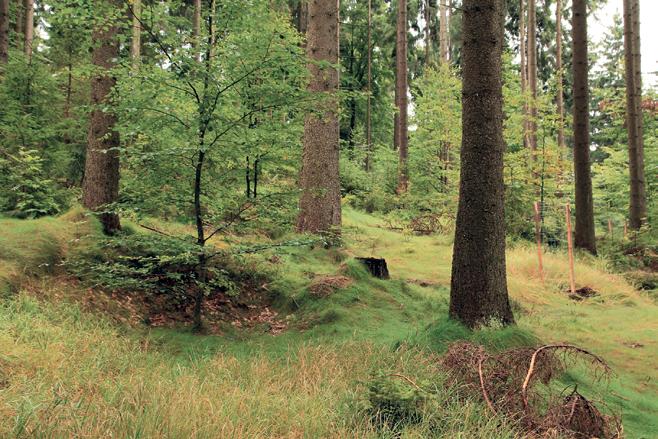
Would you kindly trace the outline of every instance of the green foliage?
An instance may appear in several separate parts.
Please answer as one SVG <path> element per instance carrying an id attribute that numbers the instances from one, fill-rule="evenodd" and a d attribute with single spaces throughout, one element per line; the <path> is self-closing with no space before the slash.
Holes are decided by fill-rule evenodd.
<path id="1" fill-rule="evenodd" d="M 44 160 L 38 156 L 38 151 L 20 148 L 16 154 L 6 153 L 6 158 L 0 157 L 0 207 L 0 211 L 12 211 L 14 215 L 32 218 L 59 213 L 62 207 L 62 203 L 66 201 L 62 191 L 57 189 L 52 180 L 46 177 L 43 167 Z"/>
<path id="2" fill-rule="evenodd" d="M 207 269 L 207 280 L 202 285 L 198 280 L 199 254 L 204 251 L 194 241 L 170 237 L 157 234 L 125 233 L 112 237 L 104 238 L 94 245 L 75 254 L 67 261 L 66 265 L 70 272 L 90 285 L 109 290 L 150 295 L 166 295 L 174 305 L 188 303 L 198 288 L 202 288 L 207 295 L 216 290 L 229 295 L 237 294 L 237 286 L 231 279 L 231 274 L 219 264 L 211 264 Z"/>
<path id="3" fill-rule="evenodd" d="M 367 384 L 367 400 L 363 402 L 362 410 L 371 417 L 373 423 L 380 428 L 386 428 L 394 431 L 399 430 L 410 424 L 416 424 L 423 421 L 423 407 L 430 395 L 426 392 L 403 379 L 379 372 Z"/>

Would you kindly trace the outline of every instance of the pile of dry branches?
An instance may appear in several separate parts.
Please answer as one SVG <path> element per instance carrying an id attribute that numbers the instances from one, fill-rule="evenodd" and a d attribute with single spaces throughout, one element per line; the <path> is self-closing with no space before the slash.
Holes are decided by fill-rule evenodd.
<path id="1" fill-rule="evenodd" d="M 549 384 L 577 361 L 584 361 L 593 380 L 607 379 L 612 371 L 603 359 L 581 348 L 566 344 L 543 345 L 537 348 L 528 347 L 512 349 L 496 354 L 489 354 L 482 347 L 466 342 L 452 344 L 442 360 L 443 365 L 449 372 L 449 385 L 457 385 L 467 393 L 483 399 L 492 413 L 514 418 L 530 437 L 605 438 L 622 438 L 622 427 L 618 417 L 602 413 L 593 402 L 581 395 L 575 386 L 570 392 L 557 392 Z"/>

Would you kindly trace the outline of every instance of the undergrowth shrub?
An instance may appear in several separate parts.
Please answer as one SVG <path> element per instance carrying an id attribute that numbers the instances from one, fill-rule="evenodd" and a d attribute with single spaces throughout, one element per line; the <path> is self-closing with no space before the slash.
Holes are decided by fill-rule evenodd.
<path id="1" fill-rule="evenodd" d="M 197 271 L 199 251 L 213 251 L 202 250 L 191 240 L 152 234 L 124 233 L 113 237 L 108 237 L 75 253 L 65 262 L 69 271 L 86 283 L 112 291 L 139 293 L 149 296 L 158 295 L 167 296 L 171 304 L 181 306 L 191 301 L 193 292 L 199 287 L 203 288 L 207 295 L 217 291 L 230 295 L 236 295 L 239 291 L 236 281 L 245 281 L 247 277 L 244 273 L 245 269 L 237 271 L 239 264 L 231 263 L 227 257 L 217 257 L 212 259 L 207 268 L 207 281 L 203 284 L 199 284 Z"/>

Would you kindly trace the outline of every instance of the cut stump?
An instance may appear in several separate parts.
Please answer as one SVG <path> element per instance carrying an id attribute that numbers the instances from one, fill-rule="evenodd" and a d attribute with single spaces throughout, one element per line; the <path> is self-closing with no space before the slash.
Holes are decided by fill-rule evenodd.
<path id="1" fill-rule="evenodd" d="M 355 258 L 367 267 L 369 272 L 375 277 L 382 279 L 389 279 L 389 272 L 387 266 L 386 260 L 383 258 L 378 258 L 366 257 L 368 258 L 360 257 Z"/>

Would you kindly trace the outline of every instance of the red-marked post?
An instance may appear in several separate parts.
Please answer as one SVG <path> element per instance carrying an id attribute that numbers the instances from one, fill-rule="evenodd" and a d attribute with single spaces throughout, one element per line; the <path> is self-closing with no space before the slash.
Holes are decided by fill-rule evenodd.
<path id="1" fill-rule="evenodd" d="M 575 289 L 574 263 L 573 248 L 572 233 L 571 218 L 570 205 L 568 202 L 565 206 L 565 210 L 567 230 L 568 253 L 569 257 L 569 266 L 570 284 L 570 288 L 571 294 L 575 294 Z"/>
<path id="2" fill-rule="evenodd" d="M 537 247 L 538 257 L 539 271 L 542 282 L 544 282 L 543 257 L 541 243 L 542 239 L 541 234 L 541 220 L 539 206 L 539 204 L 536 200 L 534 203 L 534 209 L 535 227 Z"/>

